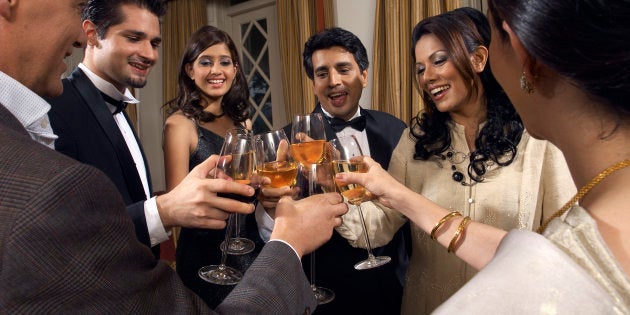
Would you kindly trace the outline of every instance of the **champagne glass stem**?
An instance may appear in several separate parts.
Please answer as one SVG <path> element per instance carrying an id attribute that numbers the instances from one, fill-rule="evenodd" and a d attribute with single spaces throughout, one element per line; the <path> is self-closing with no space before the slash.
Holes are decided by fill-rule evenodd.
<path id="1" fill-rule="evenodd" d="M 240 236 L 240 215 L 237 213 L 233 213 L 235 222 L 234 227 L 235 231 L 232 233 L 234 234 L 234 238 L 238 240 Z"/>
<path id="2" fill-rule="evenodd" d="M 367 248 L 368 254 L 368 259 L 372 261 L 375 259 L 375 258 L 372 252 L 372 249 L 366 225 L 361 206 L 362 205 L 358 204 L 357 207 L 359 214 L 362 226 L 363 226 L 364 236 Z"/>
<path id="3" fill-rule="evenodd" d="M 316 292 L 317 288 L 315 284 L 315 251 L 313 251 L 310 255 L 310 271 L 311 287 L 314 292 L 315 290 Z"/>
<path id="4" fill-rule="evenodd" d="M 224 242 L 226 245 L 224 249 L 222 250 L 222 254 L 221 258 L 220 267 L 224 267 L 226 264 L 228 248 L 228 245 L 230 242 L 232 230 L 232 222 L 234 219 L 235 214 L 234 213 L 230 213 L 228 218 L 226 230 L 226 234 Z"/>

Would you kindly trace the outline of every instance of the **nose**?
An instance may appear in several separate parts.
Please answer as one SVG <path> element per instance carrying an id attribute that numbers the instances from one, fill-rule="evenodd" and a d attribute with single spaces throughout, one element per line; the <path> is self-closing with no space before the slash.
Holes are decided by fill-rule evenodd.
<path id="1" fill-rule="evenodd" d="M 341 75 L 334 69 L 330 71 L 329 76 L 329 86 L 333 87 L 341 84 Z"/>
<path id="2" fill-rule="evenodd" d="M 435 80 L 436 75 L 436 71 L 435 70 L 432 66 L 428 65 L 424 70 L 422 74 L 418 75 L 418 83 L 420 84 L 425 83 L 429 83 Z"/>
<path id="3" fill-rule="evenodd" d="M 213 62 L 210 69 L 210 73 L 213 74 L 218 74 L 222 72 L 220 70 L 221 66 L 219 62 Z"/>
<path id="4" fill-rule="evenodd" d="M 156 62 L 158 58 L 158 50 L 151 42 L 151 41 L 146 40 L 148 41 L 144 41 L 142 45 L 140 45 L 139 54 L 140 56 L 152 64 Z"/>

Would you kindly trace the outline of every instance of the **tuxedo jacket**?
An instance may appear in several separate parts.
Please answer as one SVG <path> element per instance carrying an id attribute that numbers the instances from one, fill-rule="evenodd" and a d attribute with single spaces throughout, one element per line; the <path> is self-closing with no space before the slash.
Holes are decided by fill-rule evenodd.
<path id="1" fill-rule="evenodd" d="M 393 258 L 391 262 L 383 266 L 372 269 L 359 271 L 354 269 L 354 264 L 367 258 L 367 250 L 360 248 L 354 248 L 338 233 L 334 231 L 331 240 L 315 251 L 315 263 L 316 269 L 315 284 L 332 290 L 336 296 L 332 302 L 318 306 L 318 314 L 400 314 L 400 308 L 402 301 L 402 282 L 408 261 L 409 248 L 406 244 L 410 231 L 409 226 L 403 226 L 390 242 L 385 246 L 373 249 L 375 255 L 387 255 Z M 361 108 L 361 115 L 366 117 L 366 133 L 371 157 L 386 169 L 388 167 L 391 155 L 406 127 L 404 122 L 388 113 Z M 327 119 L 324 119 L 326 137 L 328 141 L 337 138 L 336 132 L 332 129 Z M 306 273 L 309 274 L 310 266 L 310 259 L 304 258 L 303 262 Z M 318 104 L 312 113 L 320 113 L 326 117 Z M 287 135 L 291 135 L 291 124 L 284 128 Z"/>
<path id="2" fill-rule="evenodd" d="M 60 154 L 32 140 L 16 118 L 0 103 L 0 221 L 0 314 L 64 313 L 179 314 L 201 314 L 214 313 L 196 296 L 186 288 L 172 269 L 162 261 L 155 260 L 149 249 L 138 241 L 118 190 L 101 171 Z M 298 314 L 313 311 L 316 303 L 299 261 L 290 247 L 280 242 L 271 242 L 266 245 L 258 258 L 228 298 L 216 309 L 219 313 L 238 314 L 252 313 L 259 314 Z"/>
<path id="3" fill-rule="evenodd" d="M 134 223 L 136 234 L 139 240 L 147 246 L 151 246 L 144 210 L 145 192 L 133 158 L 121 133 L 109 109 L 99 91 L 80 68 L 76 68 L 71 75 L 62 80 L 63 84 L 63 95 L 48 100 L 52 107 L 49 113 L 50 122 L 54 132 L 59 137 L 55 142 L 55 149 L 60 152 L 76 160 L 93 166 L 101 170 L 112 180 L 122 196 L 129 215 Z M 134 135 L 142 153 L 148 178 L 150 193 L 152 194 L 149 170 L 141 145 L 134 131 Z M 123 112 L 128 121 L 128 116 Z"/>

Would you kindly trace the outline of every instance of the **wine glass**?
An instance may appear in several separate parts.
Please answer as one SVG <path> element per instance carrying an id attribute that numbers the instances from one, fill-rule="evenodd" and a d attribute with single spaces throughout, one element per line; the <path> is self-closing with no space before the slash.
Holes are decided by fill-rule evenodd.
<path id="1" fill-rule="evenodd" d="M 221 243 L 220 247 L 222 251 L 226 250 L 225 244 L 230 244 L 227 248 L 227 253 L 233 255 L 243 255 L 252 252 L 255 248 L 255 244 L 252 240 L 240 236 L 241 228 L 241 219 L 242 215 L 237 213 L 231 214 L 233 220 L 227 222 L 231 222 L 234 226 L 232 230 L 233 236 Z M 243 160 L 244 165 L 235 164 L 231 167 L 237 167 L 241 169 L 235 169 L 233 173 L 236 173 L 236 177 L 228 175 L 234 180 L 241 183 L 252 185 L 252 174 L 254 167 L 255 160 L 251 161 Z M 253 135 L 249 130 L 242 128 L 231 128 L 226 133 L 225 139 L 236 136 L 243 139 L 243 142 L 232 144 L 238 146 L 248 146 L 250 150 L 254 150 L 253 145 Z M 257 194 L 251 197 L 246 197 L 239 195 L 229 194 L 231 195 L 217 194 L 220 196 L 238 200 L 244 202 L 253 203 Z"/>
<path id="2" fill-rule="evenodd" d="M 305 115 L 297 115 L 293 117 L 291 132 L 291 149 L 293 154 L 293 158 L 300 163 L 301 169 L 305 170 L 308 181 L 307 195 L 309 196 L 320 192 L 315 189 L 315 180 L 314 176 L 317 172 L 317 163 L 321 161 L 324 156 L 324 150 L 326 138 L 322 114 L 316 113 Z M 334 299 L 335 295 L 332 290 L 325 288 L 316 286 L 315 281 L 315 250 L 310 255 L 310 271 L 311 287 L 319 305 L 328 303 Z"/>
<path id="3" fill-rule="evenodd" d="M 332 155 L 332 165 L 335 174 L 343 172 L 356 172 L 363 173 L 367 171 L 367 167 L 363 161 L 363 154 L 358 141 L 354 135 L 337 138 L 330 141 L 333 148 Z M 365 270 L 381 266 L 391 261 L 391 258 L 387 256 L 374 256 L 372 250 L 366 226 L 361 207 L 361 204 L 365 198 L 366 194 L 366 189 L 362 186 L 358 184 L 348 184 L 342 185 L 338 184 L 337 186 L 341 193 L 347 200 L 347 202 L 357 207 L 362 225 L 368 254 L 368 258 L 355 264 L 354 268 L 358 270 Z"/>
<path id="4" fill-rule="evenodd" d="M 270 182 L 268 186 L 275 188 L 294 185 L 298 170 L 298 165 L 291 156 L 290 145 L 289 141 L 284 131 L 280 129 L 255 136 L 254 140 L 257 163 L 256 169 L 258 176 L 270 178 Z"/>
<path id="5" fill-rule="evenodd" d="M 226 134 L 224 142 L 217 165 L 215 169 L 215 178 L 230 178 L 235 181 L 244 184 L 252 184 L 252 175 L 254 171 L 255 163 L 255 159 L 251 134 L 242 132 L 237 130 L 231 130 Z M 199 269 L 198 273 L 201 278 L 208 282 L 220 285 L 233 285 L 239 282 L 243 275 L 240 271 L 226 265 L 228 250 L 231 245 L 222 248 L 222 252 L 221 261 L 219 265 L 211 265 L 205 266 Z M 237 227 L 233 223 L 237 217 L 235 213 L 230 213 L 228 221 L 226 231 L 224 244 L 231 244 L 232 229 Z M 236 194 L 218 194 L 219 196 L 233 199 L 245 202 L 253 202 L 253 197 L 249 197 Z"/>

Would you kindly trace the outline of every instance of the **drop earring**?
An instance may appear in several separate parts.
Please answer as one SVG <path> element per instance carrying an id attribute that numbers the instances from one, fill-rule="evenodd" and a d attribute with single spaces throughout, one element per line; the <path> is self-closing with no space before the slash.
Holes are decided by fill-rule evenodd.
<path id="1" fill-rule="evenodd" d="M 534 92 L 535 90 L 532 83 L 528 80 L 525 74 L 525 72 L 522 72 L 522 74 L 520 78 L 520 87 L 525 93 L 530 94 Z"/>

